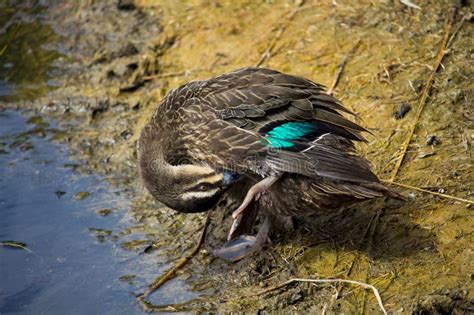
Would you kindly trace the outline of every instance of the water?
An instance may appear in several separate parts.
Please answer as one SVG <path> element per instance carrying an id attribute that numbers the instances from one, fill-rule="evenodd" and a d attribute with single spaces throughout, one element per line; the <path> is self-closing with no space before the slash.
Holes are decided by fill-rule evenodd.
<path id="1" fill-rule="evenodd" d="M 31 137 L 19 145 L 14 144 L 28 128 L 26 118 L 14 112 L 5 112 L 0 118 L 0 137 L 4 152 L 0 157 L 0 241 L 12 240 L 27 244 L 29 251 L 0 246 L 0 313 L 109 313 L 113 310 L 128 313 L 136 311 L 129 286 L 118 280 L 125 272 L 126 265 L 118 263 L 112 257 L 113 247 L 109 244 L 96 241 L 92 228 L 107 231 L 117 229 L 121 208 L 128 204 L 119 194 L 113 194 L 102 180 L 95 176 L 79 176 L 68 166 L 67 150 L 38 137 Z M 103 219 L 93 211 L 99 206 L 117 210 L 118 214 Z M 91 197 L 81 201 L 74 200 L 73 195 L 82 189 L 91 192 Z M 59 191 L 66 192 L 61 198 Z M 114 198 L 108 197 L 111 192 Z"/>
<path id="2" fill-rule="evenodd" d="M 14 241 L 26 244 L 26 249 L 0 245 L 0 314 L 32 313 L 43 314 L 125 314 L 142 313 L 135 300 L 135 295 L 144 291 L 145 287 L 167 267 L 157 254 L 143 255 L 123 249 L 120 244 L 131 239 L 119 235 L 129 224 L 123 218 L 127 211 L 128 201 L 120 190 L 114 189 L 98 176 L 77 174 L 71 166 L 78 162 L 69 160 L 67 148 L 49 141 L 54 135 L 40 119 L 40 127 L 27 123 L 27 118 L 14 111 L 7 111 L 0 114 L 0 242 Z M 179 280 L 174 280 L 165 287 L 155 302 L 162 304 L 184 302 L 195 297 L 195 293 L 188 292 L 185 285 Z M 83 200 L 76 200 L 73 196 L 85 190 L 91 194 Z M 104 209 L 112 210 L 111 214 L 104 216 Z"/>
<path id="3" fill-rule="evenodd" d="M 135 296 L 145 291 L 148 284 L 170 267 L 159 250 L 147 255 L 137 249 L 127 249 L 124 243 L 147 238 L 136 232 L 124 232 L 135 223 L 128 214 L 130 196 L 125 196 L 122 190 L 113 187 L 99 176 L 78 174 L 74 168 L 80 161 L 71 161 L 67 147 L 51 140 L 62 134 L 52 122 L 45 122 L 41 117 L 12 110 L 0 112 L 0 314 L 143 314 L 142 308 L 137 304 Z M 60 39 L 48 24 L 44 23 L 42 16 L 47 8 L 41 4 L 45 1 L 0 1 L 0 101 L 14 102 L 27 99 L 36 99 L 56 87 L 53 80 L 56 60 L 64 57 L 48 45 Z M 181 279 L 173 279 L 149 299 L 157 304 L 183 303 L 197 297 L 196 293 L 191 292 Z"/>

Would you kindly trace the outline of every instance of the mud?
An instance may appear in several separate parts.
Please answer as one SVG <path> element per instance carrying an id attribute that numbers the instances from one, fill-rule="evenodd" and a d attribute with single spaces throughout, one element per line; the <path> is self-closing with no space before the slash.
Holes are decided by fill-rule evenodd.
<path id="1" fill-rule="evenodd" d="M 359 115 L 359 122 L 373 132 L 368 144 L 358 148 L 373 164 L 375 172 L 383 179 L 389 178 L 414 118 L 421 91 L 431 70 L 455 1 L 416 1 L 422 10 L 410 8 L 397 1 L 305 1 L 241 1 L 162 1 L 142 0 L 113 2 L 85 1 L 51 4 L 42 21 L 60 37 L 48 42 L 48 49 L 60 53 L 63 57 L 55 56 L 54 85 L 41 92 L 43 96 L 11 98 L 0 107 L 26 109 L 55 119 L 61 128 L 54 140 L 68 144 L 81 164 L 76 167 L 78 172 L 102 174 L 127 192 L 132 204 L 126 216 L 136 224 L 122 231 L 116 240 L 124 248 L 137 254 L 162 255 L 170 263 L 191 249 L 196 241 L 196 232 L 204 220 L 203 215 L 181 215 L 160 206 L 147 195 L 138 181 L 135 146 L 140 129 L 149 118 L 159 100 L 169 90 L 191 80 L 202 79 L 244 66 L 255 65 L 269 46 L 272 52 L 262 66 L 306 77 L 327 86 L 331 84 L 339 63 L 360 37 L 361 43 L 347 64 L 335 94 L 348 107 Z M 379 289 L 389 313 L 467 313 L 473 311 L 473 209 L 464 203 L 404 189 L 408 201 L 403 203 L 387 200 L 372 201 L 339 210 L 329 209 L 327 213 L 302 223 L 294 233 L 276 233 L 272 247 L 255 256 L 232 265 L 216 258 L 210 252 L 223 243 L 229 224 L 228 214 L 233 202 L 224 199 L 214 212 L 204 248 L 179 275 L 199 293 L 200 297 L 166 310 L 219 311 L 302 311 L 337 313 L 379 313 L 376 300 L 370 292 L 357 287 L 301 284 L 289 286 L 261 297 L 237 298 L 294 277 L 346 278 L 372 284 Z M 467 18 L 452 41 L 417 128 L 406 159 L 395 181 L 472 200 L 473 183 L 472 152 L 473 131 L 472 40 L 474 31 L 471 17 Z M 457 20 L 472 12 L 472 3 L 461 7 Z M 393 118 L 403 104 L 412 108 L 398 119 Z M 426 144 L 428 136 L 435 136 L 438 142 Z M 124 275 L 124 282 L 141 275 Z M 132 242 L 126 240 L 129 235 L 136 236 Z M 108 242 L 108 235 L 101 233 L 103 240 Z M 165 294 L 165 287 L 154 295 Z M 296 9 L 293 19 L 287 17 Z"/>

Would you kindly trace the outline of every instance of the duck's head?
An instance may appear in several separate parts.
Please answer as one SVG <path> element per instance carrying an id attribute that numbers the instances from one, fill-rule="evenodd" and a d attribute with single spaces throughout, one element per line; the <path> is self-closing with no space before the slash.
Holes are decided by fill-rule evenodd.
<path id="1" fill-rule="evenodd" d="M 145 186 L 156 200 L 177 211 L 187 213 L 191 213 L 202 212 L 211 209 L 218 201 L 227 188 L 238 179 L 238 175 L 224 171 L 218 171 L 205 164 L 191 164 L 188 159 L 184 159 L 173 161 L 166 157 L 166 146 L 155 139 L 151 139 L 142 134 L 138 142 L 138 154 L 140 173 Z"/>
<path id="2" fill-rule="evenodd" d="M 158 201 L 175 210 L 180 212 L 191 213 L 202 212 L 210 209 L 217 203 L 227 187 L 224 182 L 224 173 L 219 173 L 207 166 L 201 166 L 189 164 L 175 165 L 166 165 L 156 162 L 141 164 L 141 175 L 146 188 L 154 197 Z"/>

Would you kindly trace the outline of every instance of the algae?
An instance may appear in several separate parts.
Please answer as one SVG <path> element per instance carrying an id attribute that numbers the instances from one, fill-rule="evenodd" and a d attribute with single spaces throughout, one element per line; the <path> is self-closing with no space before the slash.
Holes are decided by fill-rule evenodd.
<path id="1" fill-rule="evenodd" d="M 52 27 L 41 22 L 41 12 L 45 9 L 40 5 L 33 5 L 23 0 L 12 6 L 7 2 L 0 3 L 0 30 L 1 34 L 0 39 L 0 100 L 13 102 L 24 99 L 34 99 L 43 95 L 57 87 L 58 83 L 53 78 L 53 73 L 59 69 L 53 64 L 64 55 L 57 50 L 52 48 L 52 44 L 61 38 L 53 31 Z"/>

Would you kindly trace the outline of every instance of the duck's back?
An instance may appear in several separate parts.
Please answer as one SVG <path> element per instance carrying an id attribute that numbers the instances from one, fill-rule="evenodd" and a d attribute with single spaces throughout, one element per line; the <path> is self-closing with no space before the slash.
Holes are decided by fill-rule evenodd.
<path id="1" fill-rule="evenodd" d="M 322 205 L 327 205 L 325 198 L 340 196 L 342 201 L 348 198 L 363 199 L 378 196 L 395 194 L 383 186 L 372 172 L 368 162 L 355 154 L 353 141 L 365 141 L 361 134 L 366 129 L 344 117 L 341 113 L 353 114 L 336 99 L 325 92 L 322 86 L 304 78 L 285 74 L 270 69 L 254 68 L 245 68 L 204 81 L 191 82 L 169 93 L 159 108 L 160 113 L 157 117 L 168 122 L 169 128 L 179 134 L 177 144 L 193 163 L 204 163 L 218 169 L 244 174 L 254 178 L 284 174 L 289 180 L 282 179 L 279 187 L 284 189 L 304 190 L 302 195 L 312 193 Z M 306 191 L 307 181 L 312 183 Z"/>

